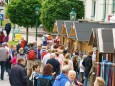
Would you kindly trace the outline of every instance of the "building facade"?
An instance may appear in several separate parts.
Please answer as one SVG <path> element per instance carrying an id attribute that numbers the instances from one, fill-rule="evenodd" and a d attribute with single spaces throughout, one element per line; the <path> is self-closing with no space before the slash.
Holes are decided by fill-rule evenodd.
<path id="1" fill-rule="evenodd" d="M 87 19 L 97 21 L 108 21 L 111 16 L 115 15 L 115 0 L 86 0 L 84 1 L 85 7 L 85 19 Z"/>

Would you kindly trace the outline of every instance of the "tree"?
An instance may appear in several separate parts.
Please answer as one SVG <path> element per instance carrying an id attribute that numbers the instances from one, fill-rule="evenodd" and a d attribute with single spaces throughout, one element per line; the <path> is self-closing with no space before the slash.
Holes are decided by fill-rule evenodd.
<path id="1" fill-rule="evenodd" d="M 61 20 L 69 20 L 70 18 L 69 12 L 70 13 L 72 8 L 75 8 L 77 13 L 77 18 L 79 18 L 79 19 L 83 17 L 84 15 L 84 6 L 82 1 L 74 0 L 46 0 L 42 2 L 41 14 L 40 18 L 42 23 L 45 25 L 48 30 L 48 31 L 52 31 L 53 26 L 56 19 Z"/>
<path id="2" fill-rule="evenodd" d="M 27 28 L 26 31 L 27 29 L 26 33 L 27 32 L 26 36 L 26 40 L 28 41 L 28 28 L 30 27 L 34 27 L 36 23 L 36 19 L 35 10 L 36 5 L 39 5 L 37 6 L 41 7 L 40 2 L 39 4 L 38 0 L 12 0 L 9 4 L 7 8 L 7 14 L 12 23 L 16 24 L 20 26 L 22 26 L 26 28 Z M 40 21 L 39 22 L 40 24 Z"/>

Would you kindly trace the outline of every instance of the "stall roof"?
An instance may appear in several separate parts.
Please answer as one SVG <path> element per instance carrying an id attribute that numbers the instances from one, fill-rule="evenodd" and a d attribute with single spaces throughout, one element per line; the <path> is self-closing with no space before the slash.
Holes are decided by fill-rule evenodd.
<path id="1" fill-rule="evenodd" d="M 59 34 L 61 33 L 62 26 L 64 22 L 64 20 L 56 20 L 55 23 L 58 35 Z"/>
<path id="2" fill-rule="evenodd" d="M 97 23 L 91 22 L 80 22 L 78 23 L 74 22 L 75 29 L 76 35 L 76 37 L 78 41 L 89 41 L 91 34 L 93 28 L 115 28 L 115 24 L 114 23 L 110 24 L 103 24 L 96 22 Z"/>
<path id="3" fill-rule="evenodd" d="M 67 36 L 69 37 L 69 35 L 71 28 L 72 27 L 74 22 L 78 23 L 76 22 L 78 21 L 64 21 L 64 28 L 65 26 Z"/>
<path id="4" fill-rule="evenodd" d="M 96 42 L 97 43 L 97 46 L 96 47 L 98 48 L 98 50 L 100 53 L 115 53 L 114 51 L 115 51 L 115 28 L 112 28 L 110 29 L 110 28 L 107 29 L 108 28 L 104 29 L 104 28 L 98 28 L 98 29 L 96 29 L 95 31 L 92 31 L 92 33 L 94 34 L 92 35 L 93 37 L 92 38 L 93 38 L 93 40 L 95 40 L 95 42 L 93 42 L 93 45 Z M 90 39 L 90 41 L 93 41 Z M 95 35 L 94 37 L 93 35 Z M 96 39 L 96 40 L 95 40 Z"/>

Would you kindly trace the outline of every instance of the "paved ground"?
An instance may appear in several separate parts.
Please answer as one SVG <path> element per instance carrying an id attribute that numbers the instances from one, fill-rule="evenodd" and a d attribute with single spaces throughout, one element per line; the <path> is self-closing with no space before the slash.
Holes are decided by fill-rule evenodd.
<path id="1" fill-rule="evenodd" d="M 5 72 L 4 79 L 5 80 L 0 80 L 0 86 L 10 86 L 9 80 L 8 73 Z"/>

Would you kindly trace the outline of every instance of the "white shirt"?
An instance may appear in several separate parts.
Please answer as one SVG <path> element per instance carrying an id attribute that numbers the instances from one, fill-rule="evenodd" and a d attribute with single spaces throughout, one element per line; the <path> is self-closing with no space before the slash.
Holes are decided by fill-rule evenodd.
<path id="1" fill-rule="evenodd" d="M 82 64 L 83 60 L 81 60 L 80 63 L 80 72 L 84 72 L 84 66 Z"/>
<path id="2" fill-rule="evenodd" d="M 52 54 L 48 53 L 44 56 L 44 57 L 42 61 L 43 64 L 45 65 L 48 59 L 50 59 L 50 55 Z"/>

